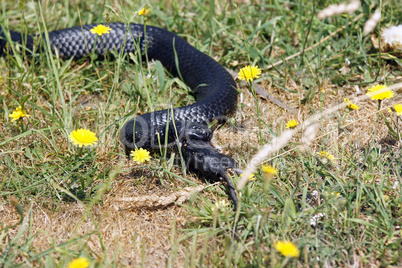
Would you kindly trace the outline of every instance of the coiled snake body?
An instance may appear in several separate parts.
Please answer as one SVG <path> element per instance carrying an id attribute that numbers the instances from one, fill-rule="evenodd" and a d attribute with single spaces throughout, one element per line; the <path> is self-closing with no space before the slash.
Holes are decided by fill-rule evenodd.
<path id="1" fill-rule="evenodd" d="M 49 32 L 48 37 L 48 43 L 55 54 L 65 59 L 73 58 L 77 60 L 86 56 L 93 51 L 101 57 L 110 51 L 125 52 L 123 53 L 136 52 L 140 47 L 143 58 L 159 60 L 167 70 L 184 81 L 194 92 L 197 102 L 188 106 L 152 112 L 133 118 L 122 127 L 119 138 L 127 154 L 136 148 L 157 149 L 161 146 L 167 146 L 180 149 L 188 168 L 197 172 L 212 180 L 221 179 L 226 180 L 228 192 L 236 207 L 237 200 L 233 185 L 226 173 L 227 169 L 235 167 L 235 161 L 231 158 L 218 152 L 210 143 L 212 132 L 206 125 L 215 120 L 221 123 L 234 112 L 237 102 L 237 96 L 236 83 L 227 71 L 213 59 L 197 50 L 175 34 L 157 27 L 136 24 L 110 23 L 111 33 L 98 36 L 89 31 L 97 25 L 95 24 L 81 26 Z M 34 50 L 35 38 L 40 36 L 23 35 L 17 32 L 11 31 L 9 37 L 0 27 L 0 55 L 7 53 L 7 40 L 24 45 L 28 52 Z M 39 51 L 43 49 L 42 44 L 35 50 Z M 47 40 L 43 35 L 43 40 Z M 43 44 L 47 42 L 38 42 Z"/>

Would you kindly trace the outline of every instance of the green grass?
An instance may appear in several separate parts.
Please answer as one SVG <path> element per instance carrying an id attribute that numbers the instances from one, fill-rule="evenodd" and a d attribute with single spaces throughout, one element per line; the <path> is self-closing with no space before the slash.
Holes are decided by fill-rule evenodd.
<path id="1" fill-rule="evenodd" d="M 0 86 L 0 267 L 65 267 L 74 257 L 83 256 L 90 260 L 92 267 L 122 267 L 130 264 L 123 256 L 127 248 L 139 257 L 131 265 L 144 265 L 152 256 L 147 254 L 150 243 L 136 240 L 138 233 L 130 234 L 132 243 L 112 249 L 108 247 L 108 239 L 98 226 L 96 210 L 106 206 L 106 195 L 116 193 L 127 177 L 134 181 L 131 186 L 146 190 L 153 184 L 169 191 L 200 183 L 194 176 L 173 166 L 173 157 L 155 157 L 151 164 L 133 171 L 122 155 L 117 139 L 118 131 L 124 122 L 135 115 L 173 106 L 184 106 L 195 100 L 180 80 L 167 76 L 159 63 L 141 64 L 135 55 L 117 55 L 116 60 L 97 61 L 93 58 L 76 62 L 70 60 L 64 61 L 47 52 L 33 59 L 25 56 L 24 47 L 13 55 L 0 59 L 0 75 L 3 79 Z M 214 210 L 215 202 L 227 199 L 223 186 L 211 187 L 186 202 L 178 216 L 185 215 L 189 218 L 183 226 L 172 219 L 166 260 L 167 266 L 214 267 L 353 266 L 399 267 L 402 262 L 401 220 L 402 216 L 400 140 L 394 138 L 402 127 L 394 114 L 394 125 L 385 109 L 377 115 L 377 103 L 372 100 L 359 103 L 365 113 L 349 112 L 345 117 L 342 110 L 320 120 L 318 137 L 311 146 L 301 150 L 301 133 L 278 153 L 264 161 L 277 168 L 279 175 L 268 179 L 260 170 L 255 174 L 256 179 L 241 190 L 241 207 L 238 215 L 228 207 Z M 255 1 L 251 4 L 233 4 L 214 1 L 173 1 L 147 1 L 151 11 L 147 18 L 134 15 L 146 2 L 133 1 L 62 1 L 37 3 L 26 2 L 20 7 L 16 2 L 2 1 L 0 24 L 9 29 L 26 33 L 42 33 L 83 24 L 103 22 L 105 12 L 112 14 L 111 21 L 135 22 L 158 26 L 177 33 L 198 49 L 214 58 L 224 66 L 236 71 L 248 64 L 258 65 L 263 70 L 263 77 L 257 80 L 269 92 L 300 111 L 300 115 L 287 113 L 274 105 L 249 94 L 249 87 L 242 83 L 239 87 L 247 101 L 238 104 L 238 113 L 232 124 L 243 127 L 258 138 L 241 137 L 242 129 L 235 130 L 227 124 L 217 131 L 240 138 L 229 145 L 223 138 L 218 144 L 244 168 L 252 156 L 266 143 L 283 132 L 287 119 L 305 120 L 356 93 L 355 85 L 364 93 L 367 87 L 378 82 L 390 85 L 401 81 L 402 61 L 390 53 L 379 54 L 373 47 L 369 36 L 362 33 L 364 24 L 379 5 L 365 1 L 356 13 L 338 15 L 321 21 L 317 19 L 316 12 L 337 1 Z M 55 215 L 62 215 L 64 209 L 81 203 L 84 212 L 73 228 L 73 235 L 67 239 L 53 237 L 50 230 L 39 230 L 32 227 L 40 207 Z M 375 30 L 377 35 L 382 27 L 401 24 L 402 12 L 399 1 L 382 1 L 382 20 Z M 95 147 L 81 149 L 73 145 L 67 137 L 76 128 L 87 128 L 97 133 L 99 140 Z M 300 250 L 300 258 L 286 258 L 276 251 L 274 245 L 277 240 L 291 240 Z M 12 123 L 9 116 L 21 104 L 31 116 Z M 330 151 L 337 159 L 333 162 L 317 157 L 317 151 Z M 238 240 L 230 239 L 235 217 L 239 217 Z M 76 230 L 89 220 L 94 226 L 91 230 L 83 234 Z M 350 72 L 344 75 L 339 72 L 347 57 L 350 61 Z M 33 241 L 46 238 L 50 241 L 45 249 L 38 247 Z M 315 228 L 311 227 L 311 218 L 320 213 L 324 215 Z M 397 94 L 392 100 L 382 102 L 382 107 L 397 104 L 400 98 Z M 89 242 L 95 236 L 101 249 L 94 252 Z M 278 65 L 271 65 L 298 52 L 303 54 Z M 306 50 L 335 31 L 340 31 L 312 49 Z M 4 208 L 23 218 L 12 221 Z M 151 213 L 167 208 L 155 208 Z M 394 132 L 394 137 L 389 132 L 390 127 Z"/>

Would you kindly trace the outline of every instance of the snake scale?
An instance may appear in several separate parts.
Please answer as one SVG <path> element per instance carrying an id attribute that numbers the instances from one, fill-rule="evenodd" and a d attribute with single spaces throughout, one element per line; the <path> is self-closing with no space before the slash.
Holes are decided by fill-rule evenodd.
<path id="1" fill-rule="evenodd" d="M 192 89 L 197 101 L 191 105 L 147 113 L 136 117 L 130 120 L 121 128 L 119 138 L 127 154 L 136 148 L 142 148 L 155 151 L 163 145 L 180 151 L 187 167 L 212 181 L 225 180 L 228 193 L 236 208 L 238 203 L 234 187 L 227 173 L 227 169 L 236 167 L 236 163 L 232 158 L 217 151 L 211 144 L 212 132 L 208 127 L 209 123 L 216 121 L 221 124 L 234 113 L 237 103 L 237 85 L 231 76 L 219 63 L 190 45 L 185 40 L 173 33 L 157 27 L 138 24 L 111 23 L 105 26 L 111 27 L 110 33 L 99 36 L 90 32 L 97 24 L 86 25 L 53 31 L 48 33 L 48 39 L 43 35 L 26 35 L 13 31 L 7 31 L 4 27 L 0 27 L 0 56 L 11 52 L 7 43 L 22 44 L 28 53 L 41 53 L 46 48 L 45 41 L 37 41 L 41 38 L 48 41 L 53 53 L 64 59 L 73 58 L 77 60 L 85 57 L 94 52 L 101 58 L 111 51 L 126 53 L 135 52 L 141 50 L 143 60 L 159 60 L 162 64 L 171 74 L 180 78 Z"/>

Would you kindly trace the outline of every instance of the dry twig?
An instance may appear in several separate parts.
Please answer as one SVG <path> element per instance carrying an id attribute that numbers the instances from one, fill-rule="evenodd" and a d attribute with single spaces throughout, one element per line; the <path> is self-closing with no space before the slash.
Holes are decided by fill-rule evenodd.
<path id="1" fill-rule="evenodd" d="M 137 207 L 155 207 L 166 206 L 171 204 L 175 202 L 181 204 L 190 198 L 191 195 L 199 192 L 203 190 L 208 186 L 199 185 L 195 187 L 186 187 L 179 191 L 173 193 L 167 196 L 149 195 L 134 197 L 121 198 L 114 200 L 120 202 L 130 202 L 131 206 L 135 205 Z"/>

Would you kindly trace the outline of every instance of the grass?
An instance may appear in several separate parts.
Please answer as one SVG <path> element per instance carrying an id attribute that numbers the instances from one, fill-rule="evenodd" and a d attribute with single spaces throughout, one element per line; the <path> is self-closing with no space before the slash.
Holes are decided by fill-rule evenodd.
<path id="1" fill-rule="evenodd" d="M 315 138 L 308 144 L 303 144 L 304 133 L 298 132 L 278 153 L 259 160 L 278 169 L 278 175 L 271 177 L 258 169 L 255 173 L 256 180 L 250 182 L 240 191 L 241 207 L 238 215 L 232 211 L 223 186 L 219 184 L 211 185 L 173 164 L 174 157 L 164 152 L 145 165 L 137 165 L 124 157 L 117 141 L 118 130 L 126 120 L 138 114 L 169 107 L 187 105 L 195 100 L 181 80 L 167 76 L 159 63 L 140 64 L 135 55 L 117 55 L 116 60 L 97 61 L 94 57 L 77 62 L 61 60 L 47 52 L 35 58 L 26 57 L 23 47 L 13 55 L 1 59 L 0 112 L 0 267 L 66 267 L 71 260 L 80 256 L 89 259 L 92 267 L 158 266 L 213 267 L 354 266 L 397 267 L 401 265 L 401 166 L 400 141 L 401 119 L 387 109 L 400 102 L 400 96 L 382 101 L 379 112 L 378 102 L 367 99 L 358 102 L 360 110 L 346 112 L 345 107 L 319 119 Z M 241 96 L 236 115 L 230 122 L 215 131 L 213 141 L 244 168 L 262 146 L 283 133 L 288 120 L 295 119 L 301 122 L 342 102 L 345 96 L 353 101 L 375 83 L 391 85 L 401 81 L 401 59 L 391 52 L 380 53 L 374 49 L 369 36 L 362 33 L 365 22 L 379 5 L 365 1 L 356 12 L 319 20 L 316 13 L 336 1 L 257 1 L 235 5 L 216 1 L 148 1 L 101 1 L 22 3 L 2 1 L 1 26 L 26 33 L 42 33 L 83 24 L 104 22 L 106 12 L 113 21 L 148 23 L 177 33 L 198 49 L 214 58 L 224 66 L 237 71 L 250 63 L 262 68 L 262 78 L 255 81 L 273 96 L 298 112 L 292 113 L 255 95 L 248 84 L 238 82 Z M 129 202 L 127 198 L 146 196 L 147 200 L 178 196 L 198 185 L 207 186 L 201 193 L 192 195 L 187 202 L 164 205 Z M 377 35 L 382 28 L 401 23 L 402 10 L 396 1 L 382 1 L 382 19 L 373 32 Z M 96 132 L 99 140 L 96 146 L 80 149 L 69 142 L 68 135 L 76 128 L 86 128 Z M 285 258 L 273 246 L 280 240 L 292 241 L 300 251 L 299 258 Z M 10 114 L 21 104 L 30 116 L 11 123 Z M 239 217 L 239 240 L 230 239 L 235 217 Z M 152 10 L 146 18 L 134 15 L 144 4 Z M 334 161 L 318 156 L 321 150 L 334 156 Z M 350 71 L 344 74 L 340 72 L 348 58 Z M 235 183 L 241 179 L 233 175 Z M 298 56 L 285 60 L 298 52 Z"/>

